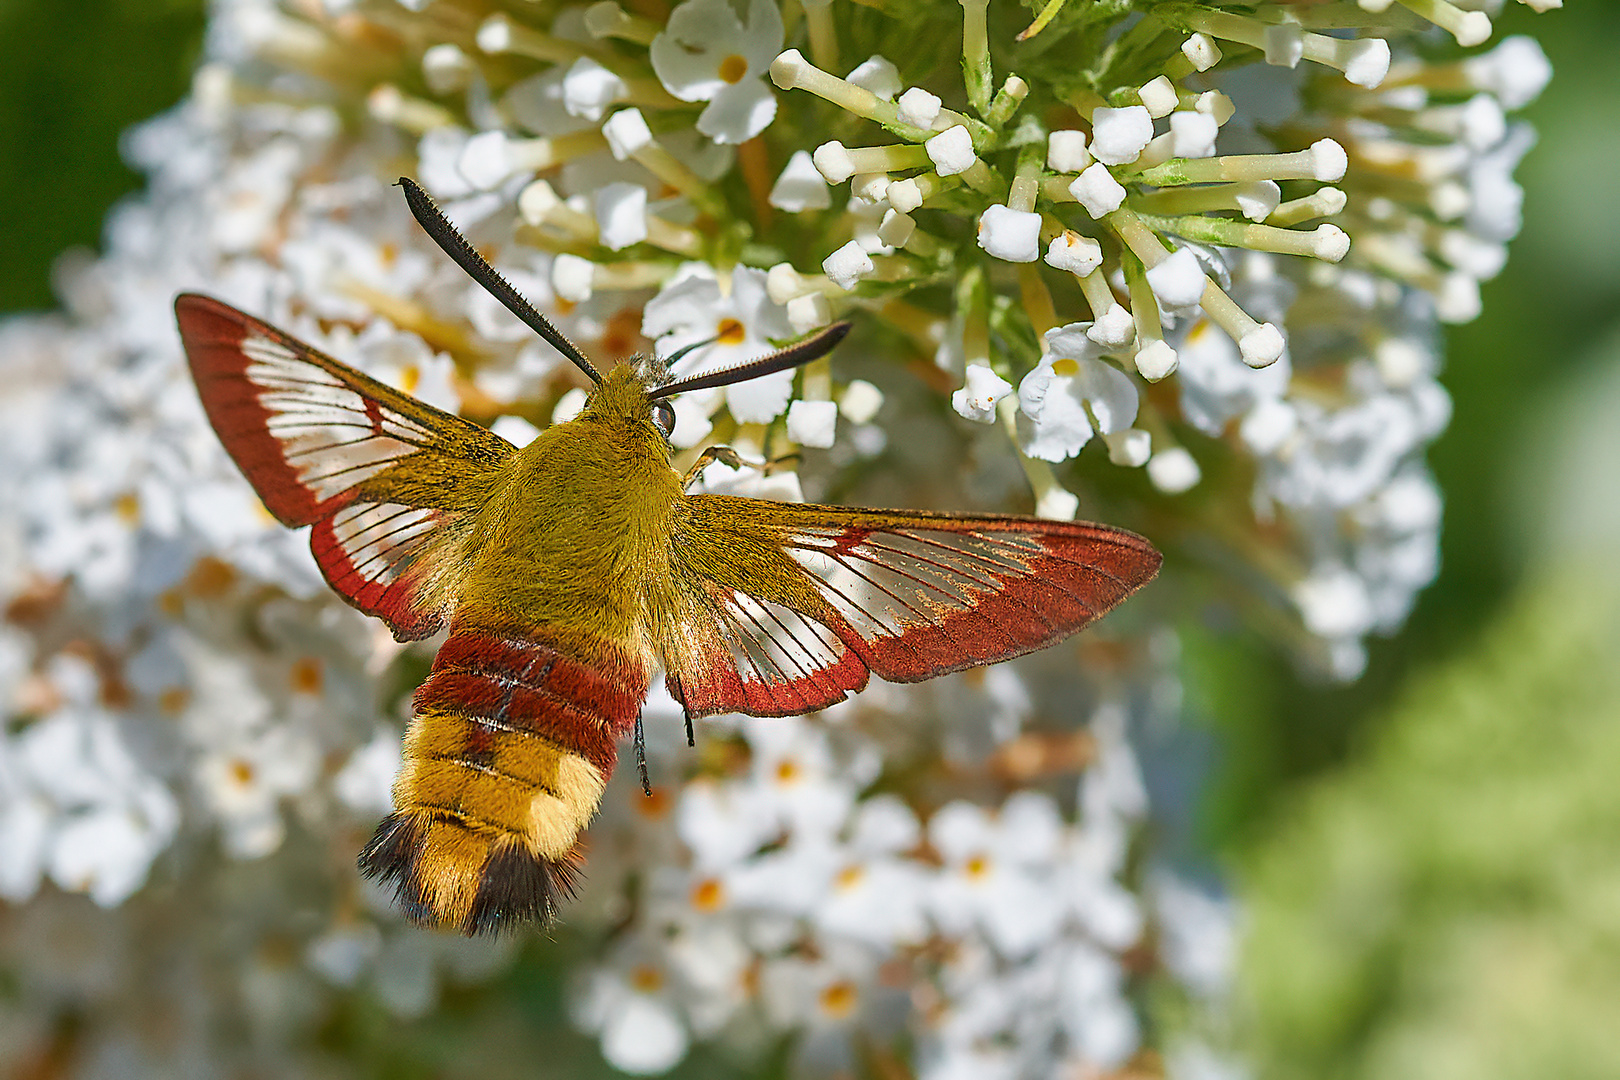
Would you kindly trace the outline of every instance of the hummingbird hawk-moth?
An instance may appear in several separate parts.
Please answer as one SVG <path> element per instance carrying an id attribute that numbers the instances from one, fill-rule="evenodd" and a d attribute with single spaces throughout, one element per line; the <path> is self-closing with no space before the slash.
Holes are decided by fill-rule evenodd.
<path id="1" fill-rule="evenodd" d="M 640 710 L 656 668 L 690 719 L 728 711 L 777 717 L 820 710 L 865 687 L 870 675 L 906 683 L 1035 651 L 1081 629 L 1154 577 L 1162 557 L 1145 539 L 1124 530 L 1090 523 L 789 504 L 685 490 L 699 470 L 674 471 L 670 396 L 795 367 L 826 354 L 849 329 L 843 322 L 753 362 L 672 382 L 667 362 L 638 355 L 603 374 L 468 245 L 417 184 L 401 179 L 413 215 L 446 252 L 593 382 L 583 411 L 518 448 L 482 426 L 424 404 L 221 302 L 191 292 L 176 298 L 177 320 L 197 389 L 212 427 L 268 509 L 286 527 L 309 527 L 312 554 L 328 582 L 351 606 L 383 620 L 402 642 L 449 631 L 418 691 L 390 813 L 358 858 L 362 871 L 391 885 L 413 922 L 475 934 L 553 918 L 577 875 L 579 835 L 595 814 L 624 736 L 640 736 Z"/>

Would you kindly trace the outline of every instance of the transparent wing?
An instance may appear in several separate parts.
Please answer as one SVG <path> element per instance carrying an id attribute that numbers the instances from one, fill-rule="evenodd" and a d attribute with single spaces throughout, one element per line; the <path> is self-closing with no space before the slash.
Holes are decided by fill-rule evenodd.
<path id="1" fill-rule="evenodd" d="M 780 716 L 826 707 L 865 685 L 869 672 L 902 683 L 1006 659 L 1046 646 L 1082 629 L 1151 579 L 1160 566 L 1160 554 L 1136 534 L 1100 525 L 1021 518 L 878 512 L 697 494 L 683 499 L 673 551 L 678 615 L 664 648 L 671 689 L 695 716 L 726 710 Z"/>
<path id="2" fill-rule="evenodd" d="M 483 501 L 498 466 L 515 448 L 485 428 L 424 404 L 350 368 L 264 323 L 212 298 L 187 293 L 176 300 L 176 316 L 203 407 L 222 442 L 273 516 L 289 527 L 312 525 L 311 548 L 329 583 L 356 608 L 384 619 L 402 641 L 428 636 L 438 628 L 443 616 L 427 602 L 429 580 L 444 567 L 435 565 L 433 541 Z"/>

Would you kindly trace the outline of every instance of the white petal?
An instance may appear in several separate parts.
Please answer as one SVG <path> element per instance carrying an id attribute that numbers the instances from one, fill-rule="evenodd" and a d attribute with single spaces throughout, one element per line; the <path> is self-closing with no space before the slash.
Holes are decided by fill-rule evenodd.
<path id="1" fill-rule="evenodd" d="M 769 125 L 776 115 L 777 105 L 774 93 L 761 79 L 748 79 L 735 85 L 726 86 L 718 91 L 696 121 L 698 131 L 719 143 L 735 145 L 756 136 Z"/>
<path id="2" fill-rule="evenodd" d="M 834 444 L 836 437 L 837 404 L 830 401 L 800 401 L 792 401 L 787 414 L 787 431 L 789 439 L 806 447 L 827 448 Z"/>
<path id="3" fill-rule="evenodd" d="M 897 69 L 893 63 L 880 55 L 873 55 L 848 73 L 846 81 L 868 90 L 876 96 L 885 100 L 892 100 L 900 91 L 902 85 Z"/>
<path id="4" fill-rule="evenodd" d="M 1146 107 L 1137 105 L 1121 108 L 1098 108 L 1093 113 L 1093 130 L 1090 152 L 1098 161 L 1111 165 L 1125 164 L 1136 160 L 1153 136 L 1153 120 Z"/>
<path id="5" fill-rule="evenodd" d="M 750 0 L 746 27 L 740 52 L 748 62 L 748 76 L 756 76 L 765 73 L 773 59 L 781 51 L 784 40 L 784 28 L 778 0 Z"/>
<path id="6" fill-rule="evenodd" d="M 654 1075 L 667 1072 L 685 1056 L 689 1043 L 688 1033 L 670 1006 L 661 1000 L 638 994 L 629 997 L 605 1019 L 601 1034 L 602 1056 L 616 1069 L 634 1075 Z"/>
<path id="7" fill-rule="evenodd" d="M 740 423 L 768 423 L 780 415 L 787 406 L 792 394 L 793 371 L 782 371 L 725 387 L 726 400 L 733 417 Z"/>
<path id="8" fill-rule="evenodd" d="M 1160 305 L 1168 309 L 1188 308 L 1198 304 L 1204 293 L 1206 278 L 1201 264 L 1190 249 L 1182 247 L 1145 272 L 1147 281 Z"/>
<path id="9" fill-rule="evenodd" d="M 1036 261 L 1040 257 L 1039 238 L 1041 219 L 1039 213 L 1018 211 L 1001 204 L 994 204 L 985 210 L 978 223 L 977 240 L 980 247 L 993 257 L 1007 261 L 1025 263 Z"/>
<path id="10" fill-rule="evenodd" d="M 710 100 L 727 84 L 719 77 L 719 64 L 726 57 L 742 47 L 743 27 L 727 0 L 686 0 L 671 13 L 664 31 L 657 35 L 650 46 L 650 56 L 656 75 L 672 95 L 686 101 Z"/>
<path id="11" fill-rule="evenodd" d="M 569 114 L 594 122 L 601 119 L 610 105 L 623 99 L 628 93 L 628 87 L 621 78 L 600 64 L 582 56 L 569 70 L 563 81 L 564 105 Z"/>
<path id="12" fill-rule="evenodd" d="M 1139 404 L 1138 393 L 1130 377 L 1114 366 L 1099 360 L 1084 359 L 1079 361 L 1080 371 L 1074 378 L 1074 394 L 1088 404 L 1102 434 L 1127 430 L 1135 420 Z"/>
<path id="13" fill-rule="evenodd" d="M 1117 182 L 1104 164 L 1098 161 L 1087 168 L 1069 184 L 1069 191 L 1093 219 L 1099 219 L 1119 208 L 1126 195 L 1125 189 Z"/>
<path id="14" fill-rule="evenodd" d="M 968 364 L 965 369 L 965 385 L 952 394 L 952 407 L 961 415 L 968 419 L 987 423 L 995 420 L 995 409 L 997 402 L 1012 391 L 1012 385 L 987 366 L 980 364 Z"/>
<path id="15" fill-rule="evenodd" d="M 809 153 L 802 149 L 794 152 L 776 181 L 769 195 L 769 203 L 776 208 L 795 213 L 810 210 L 827 209 L 831 204 L 829 188 Z"/>
<path id="16" fill-rule="evenodd" d="M 642 185 L 621 182 L 605 185 L 596 193 L 595 212 L 602 244 L 611 250 L 619 250 L 647 239 L 646 209 L 647 205 L 647 191 Z"/>

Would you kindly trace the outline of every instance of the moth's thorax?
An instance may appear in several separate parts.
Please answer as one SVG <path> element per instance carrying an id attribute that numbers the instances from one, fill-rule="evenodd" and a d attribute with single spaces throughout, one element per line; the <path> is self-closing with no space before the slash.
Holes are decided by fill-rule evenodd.
<path id="1" fill-rule="evenodd" d="M 651 419 L 642 375 L 627 365 L 609 371 L 578 418 L 552 427 L 511 458 L 504 475 L 467 537 L 468 574 L 461 590 L 461 603 L 500 616 L 535 622 L 609 641 L 635 652 L 641 652 L 644 594 L 668 579 L 671 521 L 680 492 L 679 476 L 671 469 L 669 443 Z"/>

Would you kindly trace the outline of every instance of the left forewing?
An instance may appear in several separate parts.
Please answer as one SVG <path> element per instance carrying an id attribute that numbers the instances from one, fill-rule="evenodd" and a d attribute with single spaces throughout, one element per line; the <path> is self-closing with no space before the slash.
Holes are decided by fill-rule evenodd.
<path id="1" fill-rule="evenodd" d="M 1161 557 L 1141 536 L 1106 526 L 1013 517 L 884 512 L 780 503 L 715 495 L 683 497 L 677 513 L 672 559 L 677 599 L 676 627 L 663 645 L 670 689 L 694 716 L 726 711 L 781 716 L 824 708 L 865 685 L 869 671 L 891 681 L 908 682 L 1021 655 L 1071 635 L 1112 608 L 1156 575 Z"/>
<path id="2" fill-rule="evenodd" d="M 285 526 L 312 525 L 311 548 L 330 584 L 356 608 L 384 619 L 402 640 L 433 634 L 441 620 L 432 585 L 447 569 L 439 541 L 486 498 L 513 446 L 479 425 L 433 408 L 352 369 L 255 318 L 208 297 L 188 293 L 176 299 L 177 318 L 195 382 L 212 426 L 267 508 Z"/>

